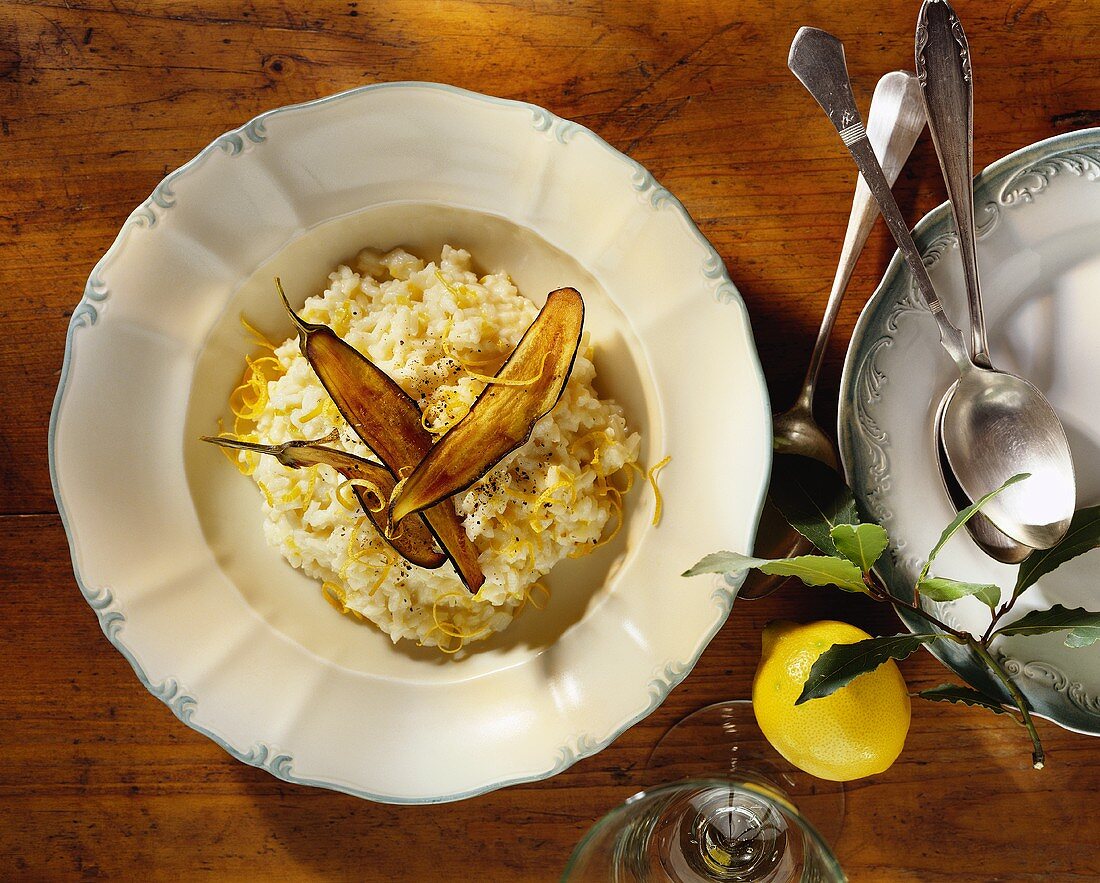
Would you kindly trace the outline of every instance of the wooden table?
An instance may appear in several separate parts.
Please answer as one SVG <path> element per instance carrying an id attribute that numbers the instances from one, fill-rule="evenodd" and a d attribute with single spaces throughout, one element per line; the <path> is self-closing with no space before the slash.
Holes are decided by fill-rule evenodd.
<path id="1" fill-rule="evenodd" d="M 815 105 L 784 67 L 789 42 L 798 24 L 815 23 L 843 37 L 862 106 L 881 72 L 911 66 L 916 0 L 737 0 L 525 2 L 410 2 L 60 0 L 33 4 L 0 3 L 0 291 L 0 376 L 5 418 L 0 426 L 0 580 L 5 620 L 0 648 L 0 878 L 177 877 L 203 870 L 219 877 L 506 881 L 554 879 L 577 839 L 594 819 L 639 788 L 647 754 L 666 727 L 708 702 L 747 695 L 764 623 L 776 617 L 843 617 L 877 632 L 899 628 L 890 614 L 861 598 L 791 586 L 765 602 L 740 604 L 690 676 L 656 712 L 605 750 L 552 779 L 450 805 L 394 808 L 286 783 L 231 759 L 216 745 L 183 726 L 138 683 L 125 660 L 105 640 L 75 585 L 46 467 L 46 431 L 70 314 L 91 268 L 127 215 L 165 175 L 218 135 L 261 111 L 377 80 L 436 80 L 545 106 L 594 130 L 644 164 L 681 199 L 720 253 L 746 299 L 774 402 L 785 407 L 800 379 L 834 268 L 854 181 L 853 168 Z M 1079 880 L 1100 878 L 1100 742 L 1043 724 L 1049 768 L 1031 771 L 1026 734 L 1006 719 L 963 708 L 919 703 L 904 755 L 887 773 L 849 786 L 847 822 L 836 849 L 853 881 Z M 1100 122 L 1100 3 L 1062 0 L 959 1 L 977 68 L 976 159 L 979 166 L 1037 139 Z M 845 342 L 893 247 L 880 225 L 853 280 L 828 359 L 820 414 L 830 413 Z M 897 186 L 900 204 L 913 221 L 944 198 L 935 157 L 925 137 Z M 930 655 L 921 652 L 902 665 L 913 689 L 949 679 Z"/>

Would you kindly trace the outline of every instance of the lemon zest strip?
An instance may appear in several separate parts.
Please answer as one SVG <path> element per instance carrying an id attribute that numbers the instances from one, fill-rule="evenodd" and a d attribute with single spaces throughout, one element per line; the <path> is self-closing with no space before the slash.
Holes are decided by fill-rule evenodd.
<path id="1" fill-rule="evenodd" d="M 488 385 L 497 385 L 511 387 L 518 387 L 529 386 L 540 380 L 544 372 L 546 363 L 550 353 L 544 353 L 540 366 L 536 374 L 528 378 L 516 379 L 508 379 L 479 373 L 471 369 L 463 359 L 455 353 L 448 340 L 444 340 L 444 351 L 448 358 L 456 362 L 463 372 L 472 378 Z"/>
<path id="2" fill-rule="evenodd" d="M 540 581 L 536 581 L 525 589 L 525 600 L 530 602 L 533 607 L 537 610 L 544 610 L 549 603 L 551 596 L 551 592 L 548 586 Z M 535 590 L 541 590 L 544 596 L 544 602 L 540 605 L 535 599 Z"/>
<path id="3" fill-rule="evenodd" d="M 275 508 L 275 501 L 273 495 L 264 483 L 260 480 L 256 478 L 255 482 L 264 495 L 267 504 L 269 508 Z"/>
<path id="4" fill-rule="evenodd" d="M 421 413 L 421 425 L 427 431 L 436 435 L 444 434 L 465 417 L 469 410 L 469 405 L 458 416 L 452 415 L 448 402 L 435 404 Z M 426 419 L 430 410 L 441 411 L 448 418 L 447 422 L 429 424 Z M 447 398 L 454 398 L 453 395 L 444 393 Z"/>
<path id="5" fill-rule="evenodd" d="M 537 498 L 535 495 L 524 492 L 517 489 L 511 485 L 508 485 L 505 489 L 506 493 L 510 494 L 519 500 L 531 506 L 533 506 Z"/>
<path id="6" fill-rule="evenodd" d="M 346 595 L 343 589 L 336 583 L 329 581 L 323 581 L 321 588 L 321 592 L 326 601 L 337 610 L 342 613 L 347 610 L 346 601 Z"/>
<path id="7" fill-rule="evenodd" d="M 652 523 L 656 527 L 659 523 L 662 512 L 662 496 L 657 481 L 657 477 L 659 473 L 671 460 L 671 456 L 666 456 L 647 471 L 646 476 L 652 488 L 655 499 L 654 513 Z"/>
<path id="8" fill-rule="evenodd" d="M 463 309 L 470 307 L 470 298 L 477 298 L 477 294 L 464 283 L 460 283 L 457 288 L 442 275 L 441 269 L 437 267 L 434 272 L 435 277 L 454 297 L 458 306 Z"/>
<path id="9" fill-rule="evenodd" d="M 614 528 L 609 535 L 603 536 L 593 543 L 583 545 L 569 554 L 569 558 L 582 558 L 611 543 L 622 529 L 624 520 L 623 516 L 622 499 L 617 489 L 609 487 L 608 492 L 614 495 L 611 499 L 612 508 L 616 519 Z"/>
<path id="10" fill-rule="evenodd" d="M 577 451 L 581 446 L 602 436 L 610 443 L 614 443 L 614 436 L 608 428 L 593 430 L 575 439 L 569 446 L 569 453 L 575 456 Z M 597 465 L 599 458 L 599 453 L 602 447 L 598 444 L 595 444 L 593 458 L 590 465 Z"/>
<path id="11" fill-rule="evenodd" d="M 308 412 L 301 414 L 298 419 L 299 423 L 306 423 L 321 415 L 325 409 L 325 397 L 322 396 L 314 407 Z"/>
<path id="12" fill-rule="evenodd" d="M 349 511 L 355 511 L 360 508 L 359 500 L 350 492 L 352 487 L 363 487 L 369 490 L 381 503 L 376 507 L 369 507 L 372 513 L 382 512 L 386 506 L 386 496 L 376 484 L 366 479 L 345 479 L 338 484 L 335 492 L 337 500 Z"/>
<path id="13" fill-rule="evenodd" d="M 383 584 L 389 575 L 393 566 L 393 561 L 389 560 L 386 564 L 379 577 L 368 592 L 368 596 L 372 597 Z"/>
<path id="14" fill-rule="evenodd" d="M 274 351 L 277 347 L 265 334 L 256 327 L 250 323 L 242 312 L 239 317 L 240 322 L 243 327 L 254 339 L 257 345 Z"/>
<path id="15" fill-rule="evenodd" d="M 567 479 L 559 479 L 556 483 L 540 494 L 534 501 L 533 506 L 537 509 L 545 503 L 550 502 L 557 490 L 561 488 L 569 488 L 575 491 L 575 482 L 571 478 Z"/>
<path id="16" fill-rule="evenodd" d="M 433 603 L 432 612 L 434 624 L 433 631 L 436 627 L 444 634 L 465 641 L 481 635 L 489 630 L 488 625 L 474 632 L 464 632 L 456 627 L 453 622 L 440 622 L 438 609 L 439 603 L 450 598 L 461 598 L 466 597 L 467 593 L 459 591 L 454 591 L 438 596 Z"/>
<path id="17" fill-rule="evenodd" d="M 492 358 L 476 359 L 465 359 L 456 352 L 450 342 L 449 336 L 453 325 L 452 320 L 448 319 L 442 338 L 442 346 L 445 357 L 451 359 L 465 373 L 472 378 L 488 385 L 497 385 L 513 387 L 529 386 L 537 382 L 542 377 L 550 352 L 544 353 L 538 371 L 532 377 L 526 378 L 509 379 L 483 374 L 476 371 L 471 365 L 478 367 L 492 363 L 497 360 Z M 446 282 L 437 269 L 436 275 L 452 294 L 458 295 L 455 289 Z"/>

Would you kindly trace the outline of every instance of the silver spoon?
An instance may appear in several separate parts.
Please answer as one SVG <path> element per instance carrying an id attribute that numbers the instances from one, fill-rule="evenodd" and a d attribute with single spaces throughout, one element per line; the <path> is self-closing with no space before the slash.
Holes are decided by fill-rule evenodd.
<path id="1" fill-rule="evenodd" d="M 773 416 L 774 447 L 777 453 L 809 457 L 836 469 L 840 463 L 834 443 L 815 420 L 813 414 L 813 399 L 828 340 L 853 271 L 879 212 L 862 175 L 857 182 L 847 229 L 825 311 L 801 389 L 793 406 L 785 412 Z M 924 113 L 916 77 L 909 72 L 895 71 L 882 76 L 875 87 L 868 116 L 868 136 L 890 185 L 896 180 L 924 126 Z M 768 502 L 762 519 L 755 548 L 757 556 L 772 558 L 789 557 L 809 551 L 810 543 L 794 530 Z M 753 571 L 739 592 L 739 598 L 750 599 L 763 597 L 787 578 L 769 576 Z M 783 468 L 778 461 L 772 468 Z"/>
<path id="2" fill-rule="evenodd" d="M 1031 478 L 1013 485 L 988 503 L 984 511 L 991 522 L 1014 540 L 1039 548 L 1049 548 L 1066 534 L 1075 504 L 1075 483 L 1069 445 L 1059 419 L 1041 392 L 1023 378 L 977 366 L 971 359 L 960 330 L 945 315 L 922 260 L 871 147 L 853 97 L 840 40 L 821 30 L 804 27 L 795 35 L 787 65 L 824 109 L 866 180 L 923 297 L 939 327 L 941 343 L 960 372 L 959 385 L 944 411 L 943 444 L 960 485 L 969 498 L 977 499 L 1019 473 L 1029 473 Z"/>
<path id="3" fill-rule="evenodd" d="M 774 446 L 777 451 L 802 455 L 819 460 L 835 468 L 838 464 L 836 449 L 832 441 L 814 420 L 812 409 L 817 382 L 830 334 L 853 271 L 879 213 L 862 175 L 857 182 L 852 208 L 836 272 L 825 311 L 802 386 L 794 405 L 788 410 L 773 417 Z M 923 128 L 925 120 L 915 75 L 907 72 L 896 71 L 884 75 L 876 86 L 868 117 L 868 137 L 881 165 L 888 184 L 893 185 Z"/>
<path id="4" fill-rule="evenodd" d="M 925 0 L 919 12 L 915 42 L 916 71 L 930 131 L 943 174 L 957 232 L 968 299 L 971 333 L 971 357 L 975 364 L 991 368 L 981 297 L 975 245 L 973 174 L 973 77 L 968 44 L 959 19 L 946 0 Z M 965 524 L 973 540 L 986 554 L 1001 562 L 1017 564 L 1034 549 L 1012 539 L 999 530 L 980 512 Z M 943 415 L 957 387 L 957 382 L 947 390 L 937 410 L 934 426 L 937 457 L 944 487 L 957 511 L 973 503 L 956 479 L 943 444 Z"/>

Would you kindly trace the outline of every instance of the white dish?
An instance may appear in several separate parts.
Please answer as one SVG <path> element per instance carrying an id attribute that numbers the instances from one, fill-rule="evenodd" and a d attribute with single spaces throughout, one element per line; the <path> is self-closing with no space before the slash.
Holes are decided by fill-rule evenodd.
<path id="1" fill-rule="evenodd" d="M 1032 380 L 1046 393 L 1066 426 L 1076 465 L 1079 507 L 1100 504 L 1100 407 L 1096 360 L 1100 345 L 1100 128 L 1057 136 L 1009 155 L 984 171 L 975 184 L 979 219 L 978 254 L 993 364 Z M 940 346 L 935 325 L 897 255 L 860 318 L 847 357 L 841 391 L 839 431 L 844 466 L 857 497 L 891 534 L 893 555 L 883 568 L 891 585 L 910 592 L 923 561 L 954 513 L 942 488 L 932 442 L 932 422 L 940 397 L 957 374 Z M 1070 729 L 1100 735 L 1100 646 L 1076 649 L 1063 647 L 1064 633 L 1000 639 L 993 646 L 1037 712 Z M 960 324 L 966 316 L 962 271 L 948 208 L 944 204 L 922 219 L 914 231 L 934 285 L 949 314 Z M 1057 603 L 1096 609 L 1100 551 L 1073 560 L 1043 579 L 1019 599 L 1011 618 Z M 962 531 L 938 556 L 935 572 L 958 579 L 999 584 L 1004 595 L 1015 582 L 1016 568 L 989 560 Z M 947 605 L 928 602 L 947 623 L 981 635 L 989 624 L 989 611 L 978 600 L 967 598 Z M 961 648 L 937 646 L 936 654 L 967 678 L 998 694 L 1001 690 Z"/>
<path id="2" fill-rule="evenodd" d="M 142 682 L 183 720 L 240 759 L 288 780 L 390 802 L 440 802 L 554 774 L 601 748 L 656 707 L 686 674 L 728 614 L 736 586 L 680 579 L 679 572 L 713 548 L 750 549 L 770 462 L 770 411 L 743 304 L 716 254 L 675 199 L 642 168 L 584 128 L 535 107 L 423 82 L 368 87 L 263 115 L 220 138 L 163 182 L 131 216 L 94 272 L 73 317 L 50 433 L 50 466 L 80 585 L 108 637 L 130 661 Z M 624 404 L 631 426 L 644 432 L 643 460 L 674 458 L 661 477 L 666 512 L 659 528 L 649 526 L 652 498 L 632 493 L 621 540 L 585 560 L 559 565 L 552 574 L 553 602 L 458 661 L 399 644 L 330 610 L 314 582 L 288 567 L 263 541 L 257 490 L 196 437 L 213 429 L 249 346 L 235 326 L 241 310 L 264 328 L 290 330 L 269 287 L 275 271 L 292 292 L 322 285 L 327 270 L 365 245 L 431 252 L 445 241 L 468 248 L 489 269 L 504 268 L 535 301 L 562 284 L 584 292 L 597 353 L 598 387 Z"/>

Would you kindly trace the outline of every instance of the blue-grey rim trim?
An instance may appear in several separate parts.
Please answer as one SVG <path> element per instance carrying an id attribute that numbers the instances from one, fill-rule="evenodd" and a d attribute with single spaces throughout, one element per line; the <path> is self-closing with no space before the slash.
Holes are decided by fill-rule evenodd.
<path id="1" fill-rule="evenodd" d="M 766 382 L 758 357 L 746 308 L 720 257 L 677 198 L 659 184 L 646 169 L 587 128 L 561 118 L 534 104 L 489 96 L 445 84 L 419 81 L 404 81 L 366 85 L 314 100 L 263 112 L 239 128 L 219 136 L 190 161 L 165 177 L 124 223 L 114 242 L 93 269 L 67 329 L 65 352 L 48 431 L 48 461 L 54 497 L 67 536 L 76 581 L 86 601 L 95 610 L 105 636 L 128 661 L 142 684 L 185 724 L 213 741 L 236 759 L 262 769 L 287 782 L 342 792 L 362 799 L 389 804 L 433 804 L 467 799 L 499 788 L 546 779 L 610 745 L 618 736 L 653 712 L 689 673 L 728 617 L 740 580 L 720 580 L 712 595 L 723 614 L 687 662 L 669 661 L 661 675 L 651 681 L 649 706 L 599 742 L 582 734 L 559 749 L 557 762 L 547 771 L 492 783 L 468 791 L 428 798 L 407 798 L 372 793 L 338 783 L 297 777 L 291 772 L 292 758 L 259 741 L 244 753 L 191 719 L 198 701 L 183 693 L 173 677 L 153 685 L 137 659 L 119 638 L 125 615 L 109 609 L 114 599 L 110 588 L 93 589 L 86 585 L 77 566 L 75 538 L 64 509 L 57 476 L 55 453 L 55 432 L 73 357 L 73 341 L 75 329 L 94 325 L 99 315 L 96 306 L 108 297 L 100 275 L 104 266 L 122 246 L 126 234 L 134 227 L 150 227 L 156 224 L 155 206 L 163 210 L 174 204 L 172 182 L 200 165 L 217 150 L 232 156 L 243 153 L 247 142 L 260 145 L 266 138 L 266 121 L 280 114 L 312 109 L 369 91 L 400 88 L 434 89 L 468 99 L 528 110 L 535 131 L 550 132 L 563 145 L 580 133 L 590 138 L 631 167 L 633 188 L 642 195 L 651 190 L 647 203 L 655 210 L 671 205 L 709 253 L 703 263 L 703 275 L 715 284 L 715 298 L 740 310 L 746 332 L 746 348 L 763 397 L 767 456 L 770 462 L 771 419 Z M 756 499 L 750 548 L 757 528 L 766 490 L 770 465 L 766 462 Z"/>
<path id="2" fill-rule="evenodd" d="M 990 206 L 983 224 L 991 233 L 1000 211 L 1032 203 L 1057 169 L 1044 164 L 1047 159 L 1083 151 L 1090 164 L 1100 148 L 1100 127 L 1057 135 L 1023 148 L 991 164 L 975 180 L 975 200 L 977 207 Z M 911 278 L 899 252 L 894 253 L 882 280 L 861 313 L 846 356 L 840 388 L 838 435 L 841 457 L 846 476 L 860 502 L 866 504 L 870 489 L 860 482 L 866 475 L 856 437 L 858 377 L 877 329 L 884 327 L 887 315 L 908 292 Z M 1068 693 L 1079 684 L 1063 683 L 1064 690 L 1052 689 L 1053 679 L 1040 677 L 1014 677 L 1035 713 L 1065 728 L 1088 735 L 1100 735 L 1100 714 L 1088 714 Z M 1010 703 L 1010 697 L 999 682 L 987 674 L 985 666 L 967 649 L 951 642 L 937 642 L 926 649 L 967 682 Z M 946 201 L 923 217 L 914 228 L 914 237 L 922 253 L 955 229 Z M 896 562 L 892 556 L 884 556 L 878 569 L 892 592 L 907 598 L 912 586 L 901 582 Z M 912 613 L 898 612 L 905 626 L 914 633 L 928 629 L 926 624 Z"/>

